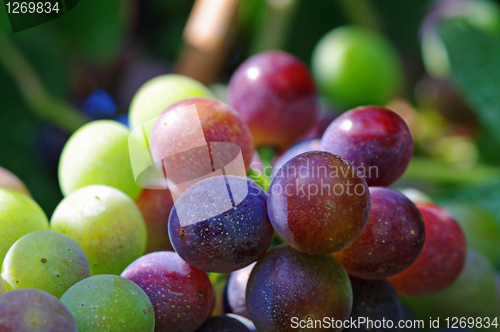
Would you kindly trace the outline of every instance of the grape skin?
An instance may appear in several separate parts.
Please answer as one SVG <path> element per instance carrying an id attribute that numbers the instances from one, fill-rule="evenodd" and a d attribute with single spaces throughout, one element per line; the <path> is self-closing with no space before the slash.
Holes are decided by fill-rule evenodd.
<path id="1" fill-rule="evenodd" d="M 61 298 L 61 302 L 65 304 L 74 317 L 78 327 L 78 332 L 111 332 L 138 331 L 153 332 L 155 323 L 154 311 L 151 302 L 145 292 L 137 285 L 128 279 L 113 275 L 99 275 L 84 279 L 70 288 Z"/>
<path id="2" fill-rule="evenodd" d="M 126 266 L 139 257 L 145 252 L 147 238 L 145 222 L 138 208 L 128 196 L 116 189 L 108 186 L 95 185 L 82 188 L 70 194 L 58 205 L 51 218 L 51 229 L 68 235 L 79 244 L 84 251 L 89 261 L 91 275 L 110 273 L 115 274 L 120 274 Z"/>
<path id="3" fill-rule="evenodd" d="M 425 228 L 423 219 L 417 207 L 401 193 L 390 188 L 378 187 L 370 187 L 371 206 L 369 220 L 363 232 L 354 243 L 345 249 L 334 254 L 347 270 L 349 274 L 360 278 L 375 279 L 382 279 L 396 274 L 408 268 L 417 258 L 421 252 L 424 245 L 425 235 Z"/>
<path id="4" fill-rule="evenodd" d="M 60 300 L 50 294 L 40 290 L 27 288 L 10 291 L 0 296 L 0 331 L 5 332 L 84 332 L 78 329 L 74 319 L 70 312 Z"/>
<path id="5" fill-rule="evenodd" d="M 370 208 L 370 195 L 365 180 L 354 165 L 343 158 L 325 151 L 310 151 L 299 155 L 286 162 L 275 176 L 269 189 L 268 206 L 268 211 L 271 222 L 277 234 L 288 244 L 298 250 L 312 254 L 329 254 L 344 249 L 357 239 L 365 227 L 368 220 Z"/>
<path id="6" fill-rule="evenodd" d="M 79 245 L 67 235 L 57 232 L 49 230 L 40 230 L 25 235 L 15 242 L 8 252 L 2 266 L 2 276 L 12 289 L 29 288 L 33 288 L 43 290 L 59 298 L 64 294 L 64 292 L 76 283 L 90 276 L 89 263 L 83 251 Z"/>
<path id="7" fill-rule="evenodd" d="M 141 188 L 136 185 L 130 160 L 128 142 L 130 131 L 127 127 L 115 121 L 109 120 L 99 120 L 88 123 L 76 131 L 67 142 L 60 157 L 58 174 L 61 190 L 65 196 L 82 187 L 92 185 L 107 185 L 119 189 L 134 199 L 139 195 Z"/>
<path id="8" fill-rule="evenodd" d="M 214 302 L 214 295 L 212 285 L 206 273 L 190 266 L 185 262 L 174 252 L 161 251 L 148 254 L 139 258 L 131 264 L 122 272 L 121 276 L 132 281 L 141 287 L 149 297 L 155 310 L 156 324 L 155 331 L 193 332 L 208 318 Z"/>
<path id="9" fill-rule="evenodd" d="M 13 243 L 24 235 L 32 231 L 48 229 L 49 225 L 48 219 L 43 211 L 36 202 L 27 196 L 16 191 L 5 189 L 0 189 L 0 264 L 2 263 L 7 252 Z"/>

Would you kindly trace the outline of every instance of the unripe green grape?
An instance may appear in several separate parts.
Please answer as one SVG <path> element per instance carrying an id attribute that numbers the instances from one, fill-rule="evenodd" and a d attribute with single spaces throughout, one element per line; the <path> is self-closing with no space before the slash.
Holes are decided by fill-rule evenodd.
<path id="1" fill-rule="evenodd" d="M 61 233 L 49 230 L 40 230 L 25 235 L 15 242 L 9 250 L 4 260 L 2 267 L 2 276 L 12 289 L 31 288 L 43 290 L 59 298 L 74 284 L 90 276 L 89 265 L 88 261 L 82 249 L 76 242 L 66 235 Z"/>
<path id="2" fill-rule="evenodd" d="M 399 92 L 402 82 L 402 66 L 396 50 L 384 36 L 370 30 L 357 26 L 344 26 L 335 29 L 326 34 L 315 47 L 312 57 L 312 71 L 322 95 L 335 105 L 346 109 L 362 105 L 384 105 Z"/>
<path id="3" fill-rule="evenodd" d="M 491 214 L 476 204 L 460 202 L 461 203 L 451 203 L 443 205 L 449 212 L 453 214 L 462 228 L 465 235 L 468 248 L 475 250 L 484 255 L 492 264 L 496 269 L 500 268 L 500 226 Z"/>
<path id="4" fill-rule="evenodd" d="M 129 114 L 130 124 L 133 129 L 140 126 L 145 122 L 158 116 L 170 106 L 177 102 L 188 98 L 199 97 L 213 97 L 213 93 L 209 89 L 199 82 L 186 76 L 175 74 L 169 74 L 156 77 L 145 83 L 136 93 L 131 103 Z"/>
<path id="5" fill-rule="evenodd" d="M 133 201 L 121 191 L 111 187 L 99 185 L 94 185 L 79 189 L 64 198 L 57 207 L 51 219 L 51 229 L 68 235 L 79 244 L 85 253 L 89 262 L 91 275 L 104 274 L 119 274 L 132 262 L 144 253 L 146 246 L 147 238 L 145 222 L 141 213 Z"/>
<path id="6" fill-rule="evenodd" d="M 45 214 L 35 201 L 23 194 L 12 190 L 4 189 L 0 189 L 0 264 L 2 263 L 5 256 L 11 245 L 24 235 L 33 231 L 47 229 L 49 228 L 48 220 Z"/>
<path id="7" fill-rule="evenodd" d="M 108 275 L 100 275 L 85 279 L 71 287 L 61 298 L 61 302 L 63 302 L 72 314 L 76 321 L 79 332 L 113 332 L 136 331 L 153 332 L 155 325 L 155 318 L 152 305 L 146 293 L 137 285 L 133 282 L 123 277 Z"/>
<path id="8" fill-rule="evenodd" d="M 134 199 L 138 196 L 141 189 L 136 185 L 131 166 L 128 145 L 128 138 L 130 131 L 127 127 L 115 121 L 107 120 L 98 120 L 85 125 L 73 134 L 64 147 L 59 164 L 59 180 L 62 192 L 66 196 L 70 193 L 84 186 L 103 184 L 119 189 Z"/>

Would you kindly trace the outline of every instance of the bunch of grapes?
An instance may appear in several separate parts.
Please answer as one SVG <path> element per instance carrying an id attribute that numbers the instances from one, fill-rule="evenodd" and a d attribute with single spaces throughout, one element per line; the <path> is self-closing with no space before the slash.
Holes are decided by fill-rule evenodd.
<path id="1" fill-rule="evenodd" d="M 396 324 L 405 316 L 401 296 L 411 305 L 447 290 L 458 301 L 463 300 L 450 289 L 464 268 L 473 269 L 476 259 L 468 254 L 463 231 L 452 215 L 436 204 L 410 201 L 403 193 L 389 187 L 401 177 L 413 156 L 413 141 L 406 123 L 394 112 L 381 106 L 361 106 L 347 111 L 334 119 L 319 137 L 292 146 L 318 123 L 319 103 L 314 78 L 305 64 L 285 52 L 263 52 L 248 59 L 236 70 L 228 86 L 228 105 L 211 98 L 211 92 L 200 83 L 179 75 L 163 75 L 145 83 L 133 99 L 130 116 L 134 132 L 144 139 L 146 162 L 139 171 L 130 139 L 134 136 L 130 128 L 111 120 L 96 120 L 79 129 L 67 142 L 59 163 L 60 186 L 64 196 L 49 221 L 22 183 L 11 173 L 0 168 L 0 295 L 0 331 L 161 332 L 235 332 L 256 331 L 265 332 L 341 330 L 345 327 L 336 323 L 364 317 L 373 320 L 394 320 L 394 330 L 402 330 Z M 247 176 L 257 148 L 270 147 L 287 151 L 275 163 L 275 168 L 263 178 L 272 175 L 268 189 Z M 352 325 L 345 330 L 387 330 Z M 315 65 L 315 71 L 322 83 L 327 73 Z M 144 170 L 152 171 L 146 182 L 141 180 Z M 359 35 L 370 39 L 360 31 L 338 33 Z M 483 289 L 470 292 L 479 299 Z M 345 103 L 349 105 L 353 96 L 345 96 Z"/>

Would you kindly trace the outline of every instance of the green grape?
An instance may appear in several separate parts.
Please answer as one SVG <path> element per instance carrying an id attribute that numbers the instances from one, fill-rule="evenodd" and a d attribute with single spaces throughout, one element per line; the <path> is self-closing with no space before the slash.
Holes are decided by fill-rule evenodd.
<path id="1" fill-rule="evenodd" d="M 129 157 L 128 138 L 130 131 L 127 127 L 117 122 L 109 120 L 98 120 L 85 125 L 73 134 L 64 147 L 59 164 L 59 180 L 62 192 L 65 196 L 81 187 L 98 184 L 107 185 L 119 189 L 134 199 L 139 195 L 140 189 L 135 182 Z"/>
<path id="2" fill-rule="evenodd" d="M 4 260 L 2 267 L 2 276 L 12 289 L 29 288 L 39 289 L 47 292 L 59 298 L 63 295 L 66 290 L 76 283 L 90 276 L 89 265 L 88 261 L 82 249 L 76 242 L 66 235 L 61 233 L 49 230 L 40 230 L 25 235 L 15 242 L 9 250 Z"/>
<path id="3" fill-rule="evenodd" d="M 68 235 L 80 245 L 85 253 L 89 262 L 91 275 L 104 274 L 119 274 L 133 261 L 141 256 L 145 251 L 147 239 L 146 227 L 143 217 L 134 202 L 126 195 L 115 188 L 99 185 L 94 185 L 79 189 L 67 196 L 57 207 L 51 219 L 51 229 Z"/>
<path id="4" fill-rule="evenodd" d="M 31 197 L 31 195 L 29 191 L 25 185 L 17 176 L 6 169 L 1 167 L 0 168 L 0 188 L 2 188 L 14 190 L 22 193 L 27 195 Z"/>
<path id="5" fill-rule="evenodd" d="M 35 201 L 25 195 L 15 191 L 6 189 L 0 189 L 0 264 L 2 263 L 5 256 L 11 245 L 24 235 L 33 231 L 47 229 L 49 228 L 48 219 L 42 210 Z"/>
<path id="6" fill-rule="evenodd" d="M 424 319 L 440 317 L 441 328 L 445 325 L 447 317 L 483 317 L 488 317 L 492 319 L 498 316 L 499 312 L 495 272 L 486 258 L 479 253 L 472 250 L 468 250 L 465 265 L 459 277 L 451 286 L 440 292 L 432 295 L 415 297 L 403 297 L 403 301 L 410 307 L 419 318 Z"/>
<path id="7" fill-rule="evenodd" d="M 156 77 L 145 83 L 136 93 L 131 103 L 129 114 L 130 124 L 133 129 L 140 126 L 145 122 L 158 116 L 170 106 L 177 102 L 188 98 L 199 97 L 208 97 L 213 98 L 213 94 L 209 89 L 199 82 L 189 77 L 175 74 L 168 74 Z"/>
<path id="8" fill-rule="evenodd" d="M 155 325 L 155 318 L 152 304 L 145 292 L 137 285 L 133 282 L 125 278 L 111 275 L 100 275 L 85 279 L 76 284 L 72 287 L 61 297 L 61 301 L 65 304 L 75 319 L 80 332 L 113 332 L 136 331 L 153 332 Z"/>
<path id="9" fill-rule="evenodd" d="M 357 26 L 345 26 L 332 30 L 319 41 L 312 55 L 312 71 L 322 95 L 335 105 L 346 109 L 362 105 L 376 105 L 381 106 L 385 104 L 396 95 L 402 83 L 402 66 L 396 50 L 384 36 L 370 30 Z"/>
<path id="10" fill-rule="evenodd" d="M 444 206 L 449 212 L 453 214 L 462 228 L 466 238 L 467 246 L 472 249 L 476 250 L 488 258 L 494 267 L 500 268 L 500 226 L 496 221 L 493 216 L 479 206 L 472 204 L 467 204 L 463 202 L 445 205 Z"/>
<path id="11" fill-rule="evenodd" d="M 0 295 L 7 292 L 7 289 L 6 284 L 1 275 L 0 276 Z"/>

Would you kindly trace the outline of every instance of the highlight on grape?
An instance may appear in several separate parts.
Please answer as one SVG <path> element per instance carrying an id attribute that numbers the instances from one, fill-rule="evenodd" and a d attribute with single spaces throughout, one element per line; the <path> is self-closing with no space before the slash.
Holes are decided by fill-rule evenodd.
<path id="1" fill-rule="evenodd" d="M 207 142 L 198 110 L 195 103 L 184 107 L 174 108 L 146 122 L 131 132 L 129 139 L 129 152 L 135 181 L 139 187 L 150 189 L 169 189 L 171 193 L 181 226 L 192 225 L 204 220 L 221 214 L 241 203 L 248 196 L 248 187 L 238 185 L 231 176 L 246 178 L 245 164 L 241 149 L 237 144 L 229 142 Z M 215 205 L 208 196 L 204 199 L 194 198 L 195 207 L 189 206 L 185 208 L 175 205 L 182 195 L 190 195 L 189 189 L 195 186 L 202 181 L 214 177 L 218 178 L 212 184 L 212 191 L 218 193 L 220 198 Z M 176 130 L 179 127 L 183 129 L 180 135 Z M 163 147 L 164 142 L 168 143 L 168 150 Z M 193 209 L 196 209 L 196 216 L 193 215 Z M 163 143 L 154 143 L 159 141 Z"/>

